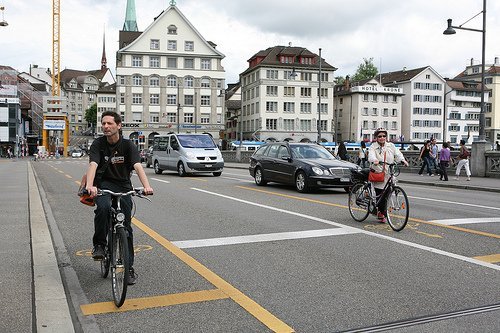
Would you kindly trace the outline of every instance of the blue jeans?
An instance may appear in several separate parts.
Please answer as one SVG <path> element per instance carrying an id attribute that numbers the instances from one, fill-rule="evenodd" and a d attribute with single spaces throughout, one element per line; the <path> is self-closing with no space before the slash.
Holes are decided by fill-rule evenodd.
<path id="1" fill-rule="evenodd" d="M 423 161 L 422 165 L 418 174 L 421 175 L 425 167 L 426 167 L 427 172 L 430 176 L 432 173 L 430 166 L 431 162 L 431 158 L 429 157 L 423 157 Z"/>

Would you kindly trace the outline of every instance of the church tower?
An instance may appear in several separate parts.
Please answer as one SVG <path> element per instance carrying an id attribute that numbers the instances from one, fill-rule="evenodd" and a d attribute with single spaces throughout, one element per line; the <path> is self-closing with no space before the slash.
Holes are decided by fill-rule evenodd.
<path id="1" fill-rule="evenodd" d="M 127 0 L 126 15 L 124 24 L 123 29 L 123 31 L 135 31 L 135 32 L 139 31 L 138 28 L 136 20 L 135 1 L 136 0 Z"/>
<path id="2" fill-rule="evenodd" d="M 103 34 L 103 49 L 101 61 L 101 70 L 104 71 L 107 69 L 107 62 L 105 50 L 105 31 Z"/>

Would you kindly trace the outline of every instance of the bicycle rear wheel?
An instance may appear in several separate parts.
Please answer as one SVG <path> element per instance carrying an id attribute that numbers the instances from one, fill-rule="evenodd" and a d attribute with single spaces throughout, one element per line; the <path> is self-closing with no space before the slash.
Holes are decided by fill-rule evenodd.
<path id="1" fill-rule="evenodd" d="M 113 237 L 111 270 L 112 276 L 112 287 L 114 302 L 117 307 L 122 306 L 126 297 L 129 274 L 129 256 L 127 232 L 123 227 L 118 227 Z"/>
<path id="2" fill-rule="evenodd" d="M 406 194 L 404 190 L 399 186 L 395 186 L 389 194 L 387 200 L 387 221 L 390 227 L 395 231 L 400 231 L 406 226 L 409 216 L 409 202 Z"/>
<path id="3" fill-rule="evenodd" d="M 348 203 L 349 211 L 352 217 L 355 221 L 362 222 L 368 217 L 369 213 L 370 204 L 371 198 L 369 190 L 368 183 L 358 183 L 354 185 L 349 193 Z"/>

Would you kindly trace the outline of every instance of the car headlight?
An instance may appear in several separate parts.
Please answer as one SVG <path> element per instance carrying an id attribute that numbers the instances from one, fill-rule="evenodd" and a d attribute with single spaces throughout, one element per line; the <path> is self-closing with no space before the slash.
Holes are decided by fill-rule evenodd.
<path id="1" fill-rule="evenodd" d="M 197 156 L 195 154 L 191 152 L 187 152 L 186 155 L 188 158 L 193 159 Z"/>
<path id="2" fill-rule="evenodd" d="M 327 174 L 328 171 L 326 169 L 325 171 L 319 167 L 314 166 L 313 165 L 312 170 L 316 175 L 320 175 Z M 326 170 L 326 174 L 325 172 Z"/>

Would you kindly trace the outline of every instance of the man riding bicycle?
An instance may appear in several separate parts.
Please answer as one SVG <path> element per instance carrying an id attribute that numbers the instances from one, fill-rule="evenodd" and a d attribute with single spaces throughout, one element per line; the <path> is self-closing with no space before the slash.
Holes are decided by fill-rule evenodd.
<path id="1" fill-rule="evenodd" d="M 111 197 L 108 193 L 97 196 L 97 187 L 117 192 L 125 192 L 133 189 L 131 181 L 131 173 L 134 169 L 144 188 L 144 194 L 153 195 L 153 190 L 150 185 L 142 165 L 138 149 L 132 141 L 123 138 L 120 132 L 122 127 L 120 114 L 112 111 L 104 111 L 101 122 L 104 136 L 94 140 L 91 146 L 89 156 L 89 164 L 86 174 L 86 189 L 96 204 L 94 223 L 93 249 L 92 256 L 94 260 L 102 260 L 105 255 L 104 251 L 107 241 L 107 226 L 111 204 Z M 132 200 L 130 196 L 121 197 L 121 206 L 125 216 L 125 226 L 128 232 L 128 239 L 130 259 L 130 276 L 127 284 L 135 284 L 136 276 L 133 267 L 134 254 L 133 245 L 133 234 L 131 223 Z"/>
<path id="2" fill-rule="evenodd" d="M 387 131 L 383 128 L 379 128 L 374 133 L 374 137 L 376 141 L 371 144 L 368 151 L 368 162 L 371 163 L 370 168 L 377 173 L 385 172 L 384 182 L 373 182 L 374 187 L 377 195 L 381 194 L 389 178 L 389 174 L 385 163 L 390 164 L 397 162 L 401 162 L 407 166 L 408 164 L 400 150 L 392 143 L 387 141 Z M 378 210 L 377 217 L 381 223 L 385 223 L 386 221 L 387 198 L 382 198 L 379 203 L 377 208 Z"/>

